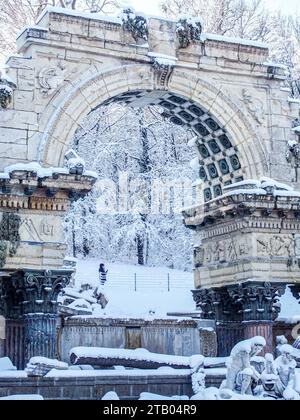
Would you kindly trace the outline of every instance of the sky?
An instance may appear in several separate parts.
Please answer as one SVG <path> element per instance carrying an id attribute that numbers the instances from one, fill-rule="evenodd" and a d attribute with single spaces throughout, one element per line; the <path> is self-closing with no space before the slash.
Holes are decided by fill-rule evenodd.
<path id="1" fill-rule="evenodd" d="M 268 7 L 272 10 L 278 9 L 285 13 L 292 14 L 296 12 L 300 12 L 300 0 L 265 0 Z M 136 11 L 141 11 L 148 14 L 157 15 L 161 15 L 159 5 L 162 0 L 128 0 L 128 3 L 132 4 Z"/>

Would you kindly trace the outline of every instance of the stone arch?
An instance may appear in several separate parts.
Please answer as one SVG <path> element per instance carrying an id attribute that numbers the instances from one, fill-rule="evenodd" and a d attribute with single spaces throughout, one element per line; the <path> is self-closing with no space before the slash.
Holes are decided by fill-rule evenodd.
<path id="1" fill-rule="evenodd" d="M 165 90 L 157 82 L 157 77 L 151 65 L 125 65 L 114 69 L 106 69 L 96 72 L 92 69 L 81 77 L 77 82 L 66 85 L 53 100 L 44 113 L 40 122 L 40 129 L 44 133 L 39 145 L 38 160 L 41 164 L 48 166 L 62 166 L 65 154 L 73 136 L 83 120 L 90 112 L 99 106 L 115 101 L 133 103 L 137 106 L 163 104 L 168 117 L 193 129 L 200 139 L 198 143 L 198 154 L 202 170 L 201 177 L 209 184 L 207 200 L 220 194 L 219 185 L 239 181 L 245 178 L 257 178 L 268 171 L 266 155 L 264 148 L 251 120 L 242 111 L 233 98 L 226 95 L 221 86 L 217 88 L 210 82 L 204 80 L 196 73 L 189 72 L 175 68 Z"/>

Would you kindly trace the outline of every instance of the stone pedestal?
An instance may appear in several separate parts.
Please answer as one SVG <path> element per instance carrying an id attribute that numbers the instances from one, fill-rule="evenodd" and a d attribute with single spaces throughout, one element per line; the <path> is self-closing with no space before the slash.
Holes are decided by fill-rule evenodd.
<path id="1" fill-rule="evenodd" d="M 6 277 L 2 277 L 0 284 L 2 307 L 2 311 L 7 320 L 6 327 L 5 353 L 13 362 L 20 369 L 24 368 L 31 357 L 40 356 L 51 358 L 55 358 L 57 353 L 56 344 L 56 327 L 58 316 L 57 312 L 58 308 L 57 298 L 62 289 L 68 285 L 72 274 L 71 270 L 47 271 L 25 270 L 12 273 L 7 273 Z"/>
<path id="2" fill-rule="evenodd" d="M 202 313 L 203 319 L 215 319 L 217 324 L 219 356 L 228 356 L 233 346 L 239 341 L 258 335 L 264 336 L 267 342 L 267 350 L 272 351 L 272 324 L 280 312 L 279 297 L 284 294 L 287 284 L 294 284 L 294 295 L 298 294 L 300 282 L 300 270 L 299 266 L 300 256 L 300 216 L 299 193 L 295 193 L 287 186 L 266 179 L 259 181 L 248 181 L 228 187 L 224 196 L 184 212 L 186 225 L 195 231 L 195 286 L 194 297 L 197 307 Z"/>

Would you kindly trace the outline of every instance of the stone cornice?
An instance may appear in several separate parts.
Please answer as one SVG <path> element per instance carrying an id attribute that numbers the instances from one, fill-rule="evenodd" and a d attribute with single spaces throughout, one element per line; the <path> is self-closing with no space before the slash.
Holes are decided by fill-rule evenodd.
<path id="1" fill-rule="evenodd" d="M 247 218 L 237 217 L 233 219 L 230 215 L 220 219 L 216 219 L 212 226 L 206 225 L 205 231 L 203 231 L 201 236 L 203 240 L 223 235 L 229 235 L 235 232 L 256 232 L 271 232 L 275 233 L 284 232 L 300 232 L 300 217 L 294 213 L 291 213 L 290 217 L 282 220 L 276 217 L 276 212 L 268 217 L 263 216 L 263 213 L 258 213 Z M 210 224 L 212 219 L 209 219 Z M 200 225 L 204 227 L 204 224 Z"/>
<path id="2" fill-rule="evenodd" d="M 278 219 L 285 219 L 286 228 L 290 229 L 293 224 L 297 229 L 300 224 L 300 196 L 275 196 L 272 194 L 262 195 L 245 191 L 237 193 L 236 195 L 224 196 L 199 206 L 184 210 L 183 214 L 186 226 L 192 228 L 200 228 L 211 225 L 215 225 L 219 222 L 229 221 L 234 219 L 236 224 L 236 219 L 243 218 L 243 225 L 250 227 L 254 227 L 262 228 L 264 221 L 271 222 L 274 217 L 274 229 L 278 228 Z"/>
<path id="3" fill-rule="evenodd" d="M 52 176 L 41 177 L 35 172 L 17 170 L 10 173 L 5 177 L 0 178 L 0 208 L 5 209 L 12 209 L 54 211 L 67 211 L 69 202 L 84 196 L 88 193 L 96 182 L 96 178 L 89 175 L 63 174 L 55 171 Z"/>

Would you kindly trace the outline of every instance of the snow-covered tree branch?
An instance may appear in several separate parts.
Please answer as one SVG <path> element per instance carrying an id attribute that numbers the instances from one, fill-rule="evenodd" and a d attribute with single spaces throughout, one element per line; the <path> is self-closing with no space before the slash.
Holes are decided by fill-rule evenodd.
<path id="1" fill-rule="evenodd" d="M 84 159 L 88 167 L 98 172 L 100 181 L 98 186 L 88 198 L 75 203 L 66 221 L 70 252 L 74 250 L 77 255 L 101 257 L 111 261 L 119 261 L 151 265 L 159 265 L 186 269 L 191 268 L 192 242 L 191 233 L 184 227 L 179 210 L 183 205 L 181 194 L 182 186 L 180 182 L 186 181 L 188 190 L 191 186 L 194 175 L 189 163 L 194 156 L 194 151 L 188 144 L 191 134 L 184 129 L 173 125 L 163 118 L 159 109 L 154 107 L 143 110 L 137 110 L 119 105 L 111 105 L 99 109 L 88 117 L 75 137 L 73 146 Z M 97 206 L 100 200 L 106 211 L 99 213 Z M 163 196 L 165 200 L 163 206 L 158 200 Z M 112 206 L 112 212 L 106 209 Z"/>
<path id="2" fill-rule="evenodd" d="M 94 13 L 111 13 L 121 6 L 119 0 L 0 0 L 0 58 L 14 52 L 15 48 L 16 34 L 24 27 L 33 24 L 37 18 L 47 6 L 82 10 Z"/>
<path id="3" fill-rule="evenodd" d="M 270 59 L 274 62 L 286 65 L 288 68 L 288 86 L 291 88 L 293 97 L 300 97 L 300 56 L 299 52 L 300 48 L 300 16 L 296 14 L 292 16 L 288 16 L 276 11 L 272 11 L 266 7 L 264 0 L 164 0 L 161 5 L 163 13 L 168 17 L 177 18 L 183 15 L 190 15 L 194 17 L 200 17 L 204 23 L 204 32 L 249 39 L 266 42 L 270 45 Z"/>

